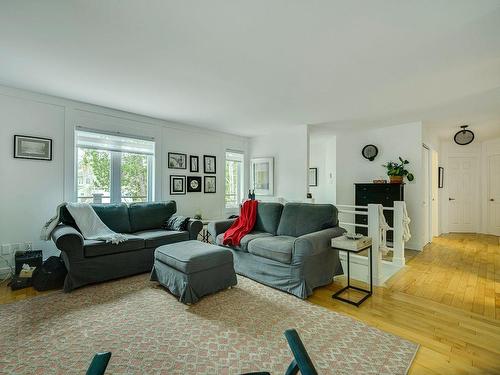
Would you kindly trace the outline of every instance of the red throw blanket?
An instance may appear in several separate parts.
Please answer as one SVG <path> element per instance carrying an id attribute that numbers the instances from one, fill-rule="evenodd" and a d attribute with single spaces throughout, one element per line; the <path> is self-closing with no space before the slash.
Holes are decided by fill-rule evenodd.
<path id="1" fill-rule="evenodd" d="M 242 238 L 250 232 L 251 232 L 255 224 L 256 218 L 258 201 L 254 200 L 248 200 L 243 203 L 241 210 L 240 215 L 235 221 L 229 229 L 225 232 L 223 242 L 224 245 L 233 246 L 239 246 Z"/>

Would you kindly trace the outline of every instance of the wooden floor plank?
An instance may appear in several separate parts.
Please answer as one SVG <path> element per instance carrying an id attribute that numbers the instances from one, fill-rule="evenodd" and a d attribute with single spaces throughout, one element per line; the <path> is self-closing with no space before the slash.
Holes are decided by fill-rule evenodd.
<path id="1" fill-rule="evenodd" d="M 359 308 L 331 300 L 330 295 L 345 284 L 344 278 L 340 277 L 332 284 L 316 290 L 310 301 L 336 311 L 347 314 L 386 331 L 416 342 L 421 345 L 410 372 L 412 374 L 491 374 L 500 373 L 500 249 L 498 237 L 472 234 L 451 234 L 436 238 L 421 253 L 410 260 L 405 268 L 387 282 L 385 288 L 376 288 L 374 296 Z"/>

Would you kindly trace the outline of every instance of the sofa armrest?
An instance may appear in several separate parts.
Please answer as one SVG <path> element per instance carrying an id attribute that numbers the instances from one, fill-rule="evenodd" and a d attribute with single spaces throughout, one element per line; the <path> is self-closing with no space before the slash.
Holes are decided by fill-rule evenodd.
<path id="1" fill-rule="evenodd" d="M 67 253 L 70 257 L 83 257 L 83 248 L 84 240 L 82 235 L 74 228 L 68 225 L 60 224 L 53 229 L 51 236 L 57 248 L 62 251 Z"/>
<path id="2" fill-rule="evenodd" d="M 189 239 L 192 240 L 196 240 L 199 234 L 203 227 L 203 223 L 199 220 L 194 219 L 190 219 L 188 223 L 187 222 L 187 227 L 186 229 L 189 233 Z"/>
<path id="3" fill-rule="evenodd" d="M 325 251 L 332 251 L 331 246 L 331 239 L 343 235 L 346 231 L 345 229 L 337 226 L 337 227 L 330 228 L 315 232 L 311 233 L 298 237 L 295 241 L 292 255 L 295 257 L 299 257 L 314 256 L 321 253 Z"/>
<path id="4" fill-rule="evenodd" d="M 222 220 L 210 222 L 207 229 L 210 234 L 212 238 L 214 243 L 216 238 L 219 234 L 223 233 L 228 230 L 235 221 L 237 219 L 228 219 L 226 220 Z"/>

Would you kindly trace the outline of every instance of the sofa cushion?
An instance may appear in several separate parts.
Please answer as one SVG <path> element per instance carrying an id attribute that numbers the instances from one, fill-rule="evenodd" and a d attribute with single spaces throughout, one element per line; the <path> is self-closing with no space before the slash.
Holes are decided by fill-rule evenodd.
<path id="1" fill-rule="evenodd" d="M 283 205 L 279 203 L 269 202 L 259 202 L 257 209 L 256 221 L 254 227 L 254 231 L 267 232 L 276 235 L 281 215 L 282 215 Z"/>
<path id="2" fill-rule="evenodd" d="M 144 239 L 138 237 L 130 234 L 126 234 L 128 240 L 118 244 L 106 243 L 105 241 L 91 240 L 84 240 L 84 257 L 95 257 L 120 253 L 138 250 L 145 248 L 145 243 Z"/>
<path id="3" fill-rule="evenodd" d="M 130 225 L 128 207 L 124 202 L 119 204 L 91 204 L 94 210 L 103 223 L 112 230 L 118 233 L 130 233 L 131 229 Z M 60 210 L 60 221 L 64 224 L 69 225 L 79 230 L 72 216 L 64 205 Z"/>
<path id="4" fill-rule="evenodd" d="M 157 230 L 152 230 L 135 232 L 134 235 L 145 240 L 145 248 L 155 248 L 164 245 L 177 242 L 189 240 L 189 232 L 185 231 L 172 231 L 160 229 L 155 229 Z"/>
<path id="5" fill-rule="evenodd" d="M 269 233 L 256 231 L 252 231 L 243 237 L 240 241 L 240 245 L 238 246 L 232 247 L 236 250 L 247 252 L 248 252 L 248 246 L 249 242 L 257 238 L 268 237 L 269 237 L 273 236 Z M 224 233 L 222 233 L 217 236 L 216 240 L 216 244 L 222 246 L 226 246 L 223 243 Z"/>
<path id="6" fill-rule="evenodd" d="M 231 251 L 222 247 L 194 240 L 162 246 L 155 250 L 155 261 L 159 261 L 173 268 L 186 274 L 189 274 L 215 268 L 228 263 L 233 263 L 233 257 Z"/>
<path id="7" fill-rule="evenodd" d="M 131 233 L 131 230 L 129 218 L 128 208 L 127 204 L 123 203 L 117 204 L 93 204 L 91 205 L 96 213 L 103 222 L 106 225 L 113 231 L 119 233 Z"/>
<path id="8" fill-rule="evenodd" d="M 256 238 L 248 243 L 248 252 L 252 254 L 277 261 L 283 263 L 290 264 L 291 262 L 293 246 L 296 238 L 291 236 L 273 236 L 269 237 Z"/>
<path id="9" fill-rule="evenodd" d="M 337 218 L 338 212 L 335 206 L 328 204 L 289 203 L 287 203 L 284 207 L 277 233 L 279 235 L 283 235 L 297 237 L 307 234 L 336 226 L 338 221 Z"/>
<path id="10" fill-rule="evenodd" d="M 176 213 L 176 201 L 170 201 L 168 202 L 132 203 L 129 206 L 129 213 L 131 232 L 135 232 L 153 229 L 160 229 L 167 219 Z"/>
<path id="11" fill-rule="evenodd" d="M 70 213 L 65 205 L 62 205 L 60 209 L 59 214 L 60 222 L 63 224 L 68 225 L 78 230 L 79 230 L 74 219 Z"/>

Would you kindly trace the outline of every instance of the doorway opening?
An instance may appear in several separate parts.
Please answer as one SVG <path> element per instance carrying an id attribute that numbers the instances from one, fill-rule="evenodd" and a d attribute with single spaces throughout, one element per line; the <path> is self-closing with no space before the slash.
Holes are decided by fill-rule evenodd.
<path id="1" fill-rule="evenodd" d="M 424 246 L 431 242 L 434 237 L 439 235 L 438 183 L 438 153 L 423 143 L 422 148 L 422 160 L 423 198 L 422 202 L 423 210 L 423 217 L 424 221 L 423 226 L 423 230 Z"/>

